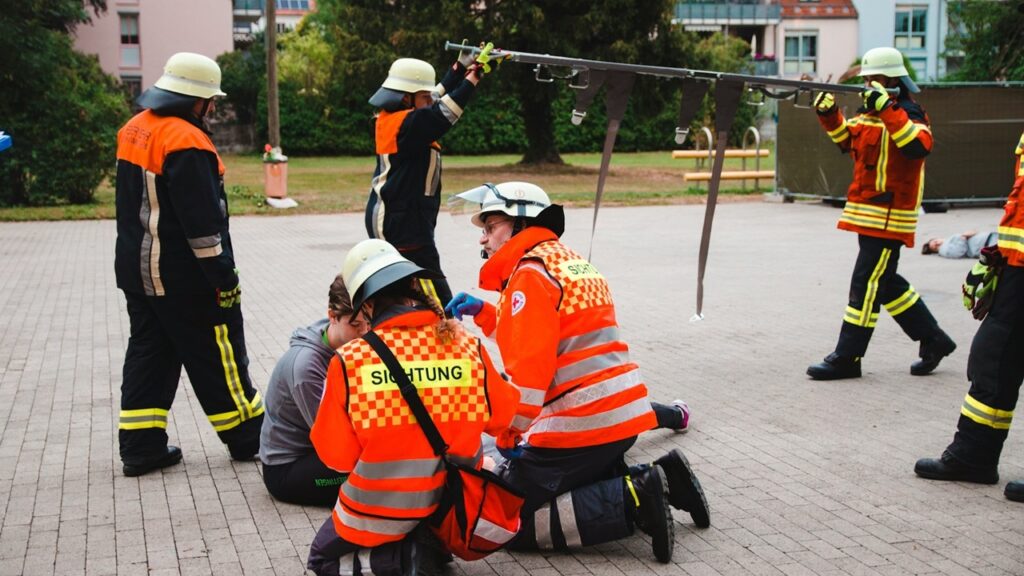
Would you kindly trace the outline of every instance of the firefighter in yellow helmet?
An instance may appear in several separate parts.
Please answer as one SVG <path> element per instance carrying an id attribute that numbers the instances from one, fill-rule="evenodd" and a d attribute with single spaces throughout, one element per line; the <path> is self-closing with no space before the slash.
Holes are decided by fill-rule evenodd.
<path id="1" fill-rule="evenodd" d="M 397 248 L 403 256 L 424 268 L 437 273 L 438 278 L 422 280 L 423 288 L 445 306 L 451 298 L 451 292 L 442 272 L 439 255 L 433 238 L 442 190 L 441 146 L 437 142 L 461 117 L 480 80 L 490 68 L 487 47 L 478 56 L 466 51 L 450 66 L 441 82 L 435 85 L 435 69 L 428 63 L 414 58 L 401 58 L 394 61 L 384 82 L 368 102 L 377 109 L 374 122 L 375 142 L 377 160 L 365 212 L 365 225 L 369 237 L 386 240 Z"/>
<path id="2" fill-rule="evenodd" d="M 861 377 L 861 359 L 865 354 L 882 305 L 912 340 L 920 342 L 919 359 L 909 367 L 912 375 L 929 375 L 957 346 L 939 326 L 918 292 L 897 271 L 901 246 L 912 247 L 923 193 L 924 162 L 932 147 L 932 136 L 927 113 L 911 96 L 919 90 L 910 77 L 899 51 L 889 47 L 870 49 L 861 60 L 861 73 L 867 88 L 862 92 L 863 104 L 856 116 L 847 120 L 837 106 L 833 94 L 821 92 L 814 101 L 820 123 L 832 141 L 854 160 L 854 175 L 837 228 L 858 233 L 859 251 L 852 277 L 848 300 L 836 349 L 821 362 L 808 367 L 807 374 L 814 380 L 828 380 Z"/>
<path id="3" fill-rule="evenodd" d="M 118 133 L 116 189 L 117 236 L 115 255 L 116 282 L 125 295 L 131 330 L 124 361 L 119 428 L 120 453 L 125 476 L 137 476 L 181 461 L 181 449 L 168 445 L 167 420 L 183 365 L 204 412 L 235 460 L 251 460 L 257 452 L 264 410 L 262 401 L 249 376 L 240 299 L 239 282 L 229 230 L 227 200 L 223 184 L 224 166 L 204 126 L 204 118 L 215 109 L 214 98 L 225 95 L 220 89 L 221 71 L 216 62 L 206 56 L 184 52 L 170 56 L 158 81 L 138 98 L 138 105 L 145 109 L 126 123 Z"/>

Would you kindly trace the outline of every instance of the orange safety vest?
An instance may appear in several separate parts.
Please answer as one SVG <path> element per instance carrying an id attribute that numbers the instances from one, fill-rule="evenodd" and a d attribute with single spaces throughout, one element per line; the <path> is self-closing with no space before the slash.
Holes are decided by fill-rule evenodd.
<path id="1" fill-rule="evenodd" d="M 333 511 L 333 522 L 339 537 L 365 548 L 400 540 L 435 510 L 443 492 L 445 471 L 383 362 L 363 339 L 356 339 L 344 345 L 329 366 L 324 395 L 310 437 L 322 461 L 331 468 L 349 474 Z M 479 466 L 482 458 L 480 433 L 498 434 L 508 427 L 518 400 L 518 390 L 503 380 L 477 339 L 459 331 L 457 340 L 445 345 L 433 329 L 440 318 L 430 310 L 417 310 L 391 318 L 373 328 L 403 366 L 448 446 L 449 456 L 465 464 Z"/>
<path id="2" fill-rule="evenodd" d="M 491 306 L 476 318 L 486 333 L 495 332 L 507 372 L 521 391 L 520 406 L 511 428 L 533 447 L 568 448 L 599 445 L 633 437 L 657 425 L 639 367 L 629 359 L 628 346 L 621 338 L 607 281 L 591 263 L 558 241 L 557 236 L 545 228 L 529 227 L 511 238 L 481 269 L 481 288 L 501 290 L 497 309 Z"/>
<path id="3" fill-rule="evenodd" d="M 1020 208 L 1021 195 L 1024 194 L 1024 162 L 1024 132 L 1015 150 L 1016 159 L 1014 184 L 1004 207 L 1004 214 L 998 229 L 998 245 L 1000 253 L 1007 259 L 1009 265 L 1013 266 L 1024 267 L 1024 212 Z"/>
<path id="4" fill-rule="evenodd" d="M 211 152 L 217 155 L 218 173 L 223 176 L 226 169 L 209 136 L 197 127 L 182 118 L 171 116 L 160 116 L 147 109 L 138 114 L 119 130 L 118 135 L 117 159 L 126 161 L 158 176 L 163 174 L 164 161 L 169 154 L 180 150 L 197 149 Z"/>
<path id="5" fill-rule="evenodd" d="M 819 115 L 819 120 L 833 142 L 849 153 L 855 161 L 853 180 L 848 190 L 847 201 L 837 227 L 869 236 L 899 240 L 909 247 L 913 246 L 924 185 L 924 158 L 907 158 L 899 150 L 918 140 L 929 152 L 933 143 L 927 115 L 913 100 L 901 99 L 898 103 L 920 110 L 920 119 L 914 121 L 900 105 L 893 106 L 879 113 L 862 113 L 847 121 L 838 110 L 826 115 Z"/>

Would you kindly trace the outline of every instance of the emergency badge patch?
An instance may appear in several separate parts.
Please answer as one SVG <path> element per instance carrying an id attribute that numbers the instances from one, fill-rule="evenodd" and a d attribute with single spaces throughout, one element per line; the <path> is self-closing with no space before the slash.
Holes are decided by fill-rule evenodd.
<path id="1" fill-rule="evenodd" d="M 513 292 L 511 299 L 511 314 L 514 316 L 524 308 L 526 303 L 526 299 L 525 295 L 522 291 L 518 291 L 518 290 Z"/>

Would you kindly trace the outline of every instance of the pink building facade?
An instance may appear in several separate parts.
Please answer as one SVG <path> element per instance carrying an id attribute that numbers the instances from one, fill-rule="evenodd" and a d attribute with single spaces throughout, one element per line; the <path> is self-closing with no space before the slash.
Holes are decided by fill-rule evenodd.
<path id="1" fill-rule="evenodd" d="M 108 73 L 118 78 L 130 93 L 135 94 L 153 84 L 160 76 L 166 60 L 174 53 L 184 51 L 194 52 L 214 58 L 233 49 L 233 3 L 223 0 L 107 0 L 107 13 L 92 17 L 92 24 L 80 25 L 75 32 L 75 47 L 85 53 L 98 55 L 101 66 Z"/>

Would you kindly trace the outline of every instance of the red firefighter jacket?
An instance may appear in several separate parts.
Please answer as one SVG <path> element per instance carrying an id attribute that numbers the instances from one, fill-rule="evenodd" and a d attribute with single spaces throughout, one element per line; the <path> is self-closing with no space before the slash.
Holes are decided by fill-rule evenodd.
<path id="1" fill-rule="evenodd" d="M 497 307 L 489 304 L 474 319 L 487 335 L 495 334 L 506 372 L 521 391 L 520 405 L 512 423 L 511 436 L 499 437 L 499 445 L 507 446 L 518 434 L 533 447 L 568 448 L 598 445 L 632 437 L 657 425 L 639 367 L 629 359 L 628 345 L 621 339 L 608 284 L 598 270 L 580 255 L 560 243 L 555 234 L 541 227 L 530 227 L 512 237 L 481 269 L 479 285 L 482 289 L 501 291 Z"/>
<path id="2" fill-rule="evenodd" d="M 1024 162 L 1024 132 L 1016 148 L 1015 181 L 1004 208 L 1004 215 L 998 228 L 998 245 L 1000 253 L 1006 257 L 1009 265 L 1024 267 L 1024 211 L 1020 206 L 1021 198 L 1024 188 Z"/>
<path id="3" fill-rule="evenodd" d="M 819 116 L 819 121 L 833 141 L 845 153 L 849 153 L 854 161 L 854 178 L 848 190 L 846 206 L 836 227 L 870 236 L 899 240 L 909 247 L 914 246 L 914 239 L 924 184 L 924 158 L 931 152 L 932 136 L 927 115 L 923 108 L 907 95 L 901 95 L 894 105 L 880 112 L 867 112 L 862 109 L 858 115 L 848 121 L 837 108 L 831 113 Z"/>
<path id="4" fill-rule="evenodd" d="M 339 537 L 365 548 L 400 540 L 436 509 L 444 485 L 445 471 L 383 362 L 365 340 L 359 339 L 346 343 L 329 365 L 324 393 L 310 437 L 320 459 L 330 468 L 349 473 L 333 512 L 334 525 Z M 479 466 L 482 458 L 480 438 L 482 431 L 495 436 L 508 428 L 518 401 L 518 391 L 501 377 L 478 340 L 459 330 L 457 340 L 444 344 L 434 330 L 439 318 L 432 310 L 411 310 L 380 322 L 374 329 L 401 363 L 446 443 L 449 456 L 466 464 Z"/>

